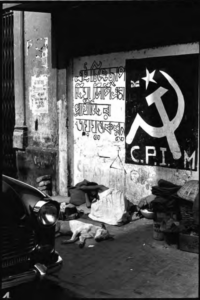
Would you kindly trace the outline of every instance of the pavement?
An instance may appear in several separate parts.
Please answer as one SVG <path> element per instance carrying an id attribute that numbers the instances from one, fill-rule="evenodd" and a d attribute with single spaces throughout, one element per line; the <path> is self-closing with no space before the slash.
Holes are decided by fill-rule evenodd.
<path id="1" fill-rule="evenodd" d="M 144 219 L 136 219 L 129 223 L 120 227 L 108 225 L 106 226 L 110 233 L 114 236 L 114 240 L 103 241 L 98 243 L 93 240 L 87 240 L 84 248 L 80 249 L 77 243 L 65 245 L 61 244 L 63 237 L 56 238 L 56 249 L 63 258 L 63 266 L 59 273 L 49 278 L 62 289 L 70 291 L 77 298 L 198 298 L 199 294 L 199 280 L 198 276 L 199 266 L 199 255 L 195 253 L 191 253 L 179 250 L 175 245 L 169 245 L 164 241 L 158 241 L 153 239 L 153 220 Z M 97 224 L 98 222 L 91 220 L 84 220 L 87 222 Z M 59 202 L 63 202 L 61 197 Z"/>

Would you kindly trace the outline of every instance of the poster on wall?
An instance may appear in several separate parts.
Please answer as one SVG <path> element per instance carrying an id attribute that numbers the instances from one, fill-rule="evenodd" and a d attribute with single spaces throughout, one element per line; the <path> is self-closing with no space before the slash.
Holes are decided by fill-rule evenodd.
<path id="1" fill-rule="evenodd" d="M 29 89 L 29 96 L 30 108 L 34 114 L 47 113 L 48 113 L 48 77 L 45 75 L 40 75 L 39 77 L 33 76 L 31 78 L 31 86 Z"/>
<path id="2" fill-rule="evenodd" d="M 134 164 L 154 166 L 159 166 L 169 168 L 190 170 L 197 171 L 198 139 L 198 54 L 189 54 L 187 55 L 157 57 L 141 59 L 134 59 L 126 60 L 126 97 L 125 120 L 125 127 L 126 155 L 125 162 L 129 164 Z"/>

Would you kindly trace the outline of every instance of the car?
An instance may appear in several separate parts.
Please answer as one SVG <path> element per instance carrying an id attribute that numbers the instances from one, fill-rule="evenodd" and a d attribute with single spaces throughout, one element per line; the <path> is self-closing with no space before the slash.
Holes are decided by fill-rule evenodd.
<path id="1" fill-rule="evenodd" d="M 6 292 L 13 288 L 26 283 L 35 282 L 40 282 L 40 279 L 47 278 L 49 274 L 59 271 L 62 266 L 62 259 L 55 249 L 55 226 L 59 216 L 60 206 L 58 202 L 54 201 L 48 196 L 34 187 L 17 179 L 2 174 L 1 220 L 2 234 L 1 248 L 2 260 L 2 291 Z"/>

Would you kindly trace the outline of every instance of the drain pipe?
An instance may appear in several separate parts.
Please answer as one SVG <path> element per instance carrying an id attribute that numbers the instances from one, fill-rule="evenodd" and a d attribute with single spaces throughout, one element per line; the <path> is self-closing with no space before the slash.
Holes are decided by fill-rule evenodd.
<path id="1" fill-rule="evenodd" d="M 26 114 L 26 108 L 25 85 L 25 42 L 24 33 L 25 35 L 24 26 L 24 11 L 15 11 L 14 14 L 14 70 L 15 102 L 15 126 L 13 136 L 13 148 L 16 148 L 16 150 L 24 150 L 27 146 L 27 137 Z"/>
<path id="2" fill-rule="evenodd" d="M 26 126 L 26 107 L 25 90 L 25 41 L 24 34 L 25 36 L 24 23 L 24 11 L 21 11 L 20 14 L 20 18 L 21 40 L 21 45 L 20 49 L 21 53 L 21 70 L 22 88 L 22 93 L 23 105 L 23 109 L 24 115 L 23 126 Z"/>

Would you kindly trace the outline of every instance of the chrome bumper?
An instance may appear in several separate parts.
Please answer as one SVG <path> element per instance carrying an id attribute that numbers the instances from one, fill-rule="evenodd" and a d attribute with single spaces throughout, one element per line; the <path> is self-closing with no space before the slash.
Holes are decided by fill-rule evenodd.
<path id="1" fill-rule="evenodd" d="M 56 262 L 50 265 L 46 266 L 42 264 L 39 263 L 34 265 L 34 268 L 26 272 L 4 278 L 2 278 L 2 284 L 1 288 L 4 289 L 8 289 L 21 284 L 33 281 L 38 278 L 41 280 L 46 277 L 46 275 L 59 271 L 62 265 L 63 260 L 62 259 L 59 255 L 58 258 Z"/>

